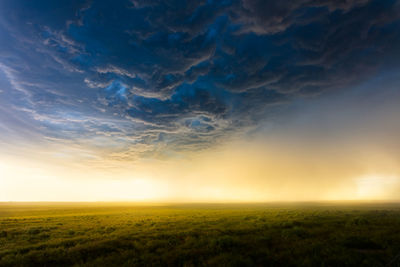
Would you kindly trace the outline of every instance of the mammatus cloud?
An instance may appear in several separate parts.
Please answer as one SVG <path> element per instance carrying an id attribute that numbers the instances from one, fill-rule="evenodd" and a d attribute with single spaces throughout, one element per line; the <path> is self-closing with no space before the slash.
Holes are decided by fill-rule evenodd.
<path id="1" fill-rule="evenodd" d="M 369 2 L 369 0 L 336 1 L 328 0 L 312 0 L 290 1 L 287 0 L 278 2 L 274 1 L 250 0 L 243 0 L 237 12 L 233 12 L 236 16 L 233 17 L 244 26 L 241 31 L 244 32 L 253 32 L 257 34 L 273 34 L 287 30 L 290 27 L 294 25 L 304 25 L 319 21 L 323 15 L 338 11 L 345 13 L 351 10 L 351 9 L 363 6 Z M 310 9 L 314 9 L 320 8 L 320 11 L 310 15 Z"/>
<path id="2" fill-rule="evenodd" d="M 97 151 L 101 148 L 109 152 L 101 154 L 123 160 L 158 157 L 171 157 L 183 151 L 198 151 L 224 140 L 253 131 L 266 121 L 273 121 L 277 113 L 282 112 L 294 101 L 343 91 L 385 71 L 398 69 L 400 40 L 399 1 L 369 1 L 365 0 L 341 1 L 307 0 L 297 1 L 123 1 L 116 3 L 105 1 L 83 2 L 1 1 L 0 37 L 1 101 L 2 109 L 7 110 L 0 118 L 0 127 L 9 129 L 26 127 L 34 136 L 42 136 L 42 142 L 49 144 L 56 142 L 72 143 Z M 18 119 L 11 121 L 6 118 L 10 112 Z M 9 135 L 2 137 L 7 143 Z"/>

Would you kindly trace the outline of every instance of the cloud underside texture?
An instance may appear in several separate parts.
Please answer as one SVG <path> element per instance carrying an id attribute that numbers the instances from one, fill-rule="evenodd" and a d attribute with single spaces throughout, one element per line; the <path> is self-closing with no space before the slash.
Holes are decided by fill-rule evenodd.
<path id="1" fill-rule="evenodd" d="M 106 150 L 123 159 L 132 159 L 144 157 L 167 157 L 182 151 L 197 151 L 208 147 L 235 134 L 252 130 L 297 99 L 314 97 L 326 93 L 335 93 L 356 85 L 383 71 L 396 70 L 400 61 L 399 3 L 395 1 L 370 1 L 364 0 L 342 1 L 307 0 L 295 1 L 256 1 L 245 0 L 241 1 L 48 1 L 0 1 L 0 32 L 1 36 L 0 51 L 0 128 L 2 132 L 2 143 L 17 137 L 49 143 L 64 143 Z"/>

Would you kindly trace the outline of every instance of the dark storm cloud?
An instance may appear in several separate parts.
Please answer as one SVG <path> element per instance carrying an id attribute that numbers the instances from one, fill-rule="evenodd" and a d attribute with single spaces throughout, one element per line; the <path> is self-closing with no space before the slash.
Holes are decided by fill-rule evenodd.
<path id="1" fill-rule="evenodd" d="M 342 1 L 314 0 L 288 1 L 172 1 L 5 1 L 1 2 L 0 35 L 1 105 L 9 113 L 14 111 L 19 120 L 9 121 L 1 114 L 1 128 L 26 127 L 48 139 L 69 140 L 99 146 L 105 143 L 112 144 L 121 157 L 132 157 L 136 154 L 149 155 L 172 151 L 201 149 L 231 135 L 257 126 L 260 121 L 267 119 L 278 109 L 294 99 L 345 89 L 385 70 L 398 68 L 400 60 L 400 6 L 398 1 L 370 1 L 364 0 Z"/>
<path id="2" fill-rule="evenodd" d="M 356 7 L 365 5 L 370 0 L 306 0 L 294 1 L 286 0 L 280 1 L 266 0 L 243 0 L 239 8 L 233 12 L 234 21 L 241 22 L 244 26 L 241 31 L 246 32 L 252 31 L 258 34 L 272 34 L 284 31 L 291 26 L 300 24 L 307 24 L 322 19 L 322 16 L 338 10 L 342 11 L 344 13 Z M 317 8 L 321 8 L 323 12 L 313 12 Z"/>

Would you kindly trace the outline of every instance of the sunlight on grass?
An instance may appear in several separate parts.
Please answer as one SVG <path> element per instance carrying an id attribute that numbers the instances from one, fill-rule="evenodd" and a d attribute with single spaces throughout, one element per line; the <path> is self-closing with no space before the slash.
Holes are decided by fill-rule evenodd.
<path id="1" fill-rule="evenodd" d="M 280 266 L 386 266 L 400 251 L 400 206 L 396 204 L 379 204 L 341 203 L 327 202 L 322 203 L 228 204 L 221 204 L 137 205 L 127 203 L 0 203 L 0 266 L 133 266 Z"/>

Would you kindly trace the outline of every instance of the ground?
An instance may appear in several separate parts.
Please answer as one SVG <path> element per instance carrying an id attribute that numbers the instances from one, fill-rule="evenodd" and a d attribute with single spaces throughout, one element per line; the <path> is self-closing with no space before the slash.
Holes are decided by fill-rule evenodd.
<path id="1" fill-rule="evenodd" d="M 159 205 L 119 203 L 0 203 L 0 266 L 193 266 L 400 266 L 400 204 L 366 203 L 296 203 L 252 204 L 178 204 Z"/>

